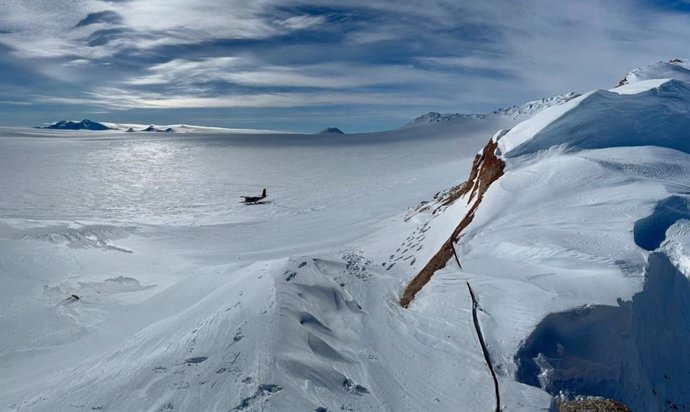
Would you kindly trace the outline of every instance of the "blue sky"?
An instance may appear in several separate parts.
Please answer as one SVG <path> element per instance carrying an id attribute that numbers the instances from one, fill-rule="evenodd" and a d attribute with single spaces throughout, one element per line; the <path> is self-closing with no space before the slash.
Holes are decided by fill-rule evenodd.
<path id="1" fill-rule="evenodd" d="M 585 0 L 572 2 L 550 0 L 504 1 L 427 0 L 423 1 L 175 0 L 0 0 L 0 125 L 29 126 L 65 118 L 162 124 L 183 123 L 245 128 L 278 129 L 309 132 L 335 125 L 349 132 L 395 128 L 426 112 L 481 112 L 561 93 L 615 86 L 627 71 L 639 66 L 676 57 L 690 57 L 690 2 L 681 0 Z"/>

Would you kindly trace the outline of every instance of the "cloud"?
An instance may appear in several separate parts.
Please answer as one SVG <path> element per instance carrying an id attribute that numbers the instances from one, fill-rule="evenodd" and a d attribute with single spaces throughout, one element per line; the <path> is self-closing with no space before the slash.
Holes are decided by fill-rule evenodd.
<path id="1" fill-rule="evenodd" d="M 288 29 L 295 30 L 301 30 L 313 28 L 323 25 L 327 20 L 326 16 L 320 15 L 316 16 L 310 15 L 300 15 L 296 16 L 293 16 L 283 20 L 275 21 L 280 26 L 287 27 Z"/>
<path id="2" fill-rule="evenodd" d="M 59 104 L 93 106 L 117 110 L 142 109 L 185 109 L 208 108 L 288 108 L 330 105 L 373 105 L 390 104 L 392 99 L 399 105 L 416 105 L 420 100 L 424 104 L 438 104 L 440 100 L 432 98 L 421 98 L 405 94 L 361 93 L 339 93 L 315 95 L 311 93 L 290 92 L 280 93 L 232 94 L 208 96 L 189 94 L 174 95 L 151 93 L 130 94 L 130 91 L 113 88 L 103 88 L 88 93 L 89 97 L 77 98 L 34 95 L 34 102 L 44 104 L 48 103 Z"/>
<path id="3" fill-rule="evenodd" d="M 122 16 L 115 12 L 110 10 L 105 10 L 99 12 L 89 13 L 85 18 L 81 20 L 77 23 L 76 27 L 81 27 L 96 24 L 102 23 L 107 24 L 121 24 L 123 21 Z"/>
<path id="4" fill-rule="evenodd" d="M 219 57 L 197 60 L 177 59 L 148 68 L 146 75 L 127 80 L 122 83 L 130 86 L 159 85 L 177 85 L 200 86 L 220 82 L 243 86 L 265 88 L 269 87 L 292 88 L 345 89 L 392 85 L 405 85 L 409 87 L 413 84 L 420 86 L 435 84 L 439 86 L 452 80 L 451 76 L 415 68 L 409 65 L 367 65 L 344 62 L 321 63 L 305 65 L 264 65 L 252 58 L 244 57 Z"/>
<path id="5" fill-rule="evenodd" d="M 390 117 L 398 106 L 407 111 L 482 111 L 569 91 L 580 91 L 615 85 L 630 69 L 659 60 L 686 56 L 690 21 L 685 4 L 672 0 L 631 0 L 613 3 L 597 0 L 555 3 L 549 0 L 486 1 L 452 0 L 405 1 L 333 0 L 147 0 L 125 1 L 79 0 L 1 0 L 0 5 L 0 86 L 6 101 L 23 101 L 30 95 L 36 104 L 81 105 L 117 110 L 140 108 L 159 110 L 177 108 L 295 108 L 322 105 L 371 116 L 364 106 L 378 105 L 377 113 Z"/>

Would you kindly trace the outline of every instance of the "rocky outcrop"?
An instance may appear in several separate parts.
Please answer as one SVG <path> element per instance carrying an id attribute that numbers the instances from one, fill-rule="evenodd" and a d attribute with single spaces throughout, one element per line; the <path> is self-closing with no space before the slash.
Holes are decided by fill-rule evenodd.
<path id="1" fill-rule="evenodd" d="M 559 412 L 631 412 L 628 407 L 621 403 L 613 400 L 595 397 L 589 397 L 587 398 L 582 398 L 568 401 L 560 400 L 557 403 Z"/>
<path id="2" fill-rule="evenodd" d="M 480 153 L 475 156 L 469 178 L 466 183 L 455 192 L 445 203 L 449 204 L 467 195 L 468 205 L 474 202 L 464 217 L 440 249 L 413 279 L 406 288 L 400 300 L 401 306 L 407 308 L 420 290 L 429 282 L 436 271 L 445 267 L 447 262 L 452 258 L 455 253 L 454 246 L 463 230 L 472 222 L 476 210 L 481 203 L 485 193 L 492 183 L 504 174 L 505 163 L 495 155 L 498 144 L 498 139 L 494 137 Z"/>

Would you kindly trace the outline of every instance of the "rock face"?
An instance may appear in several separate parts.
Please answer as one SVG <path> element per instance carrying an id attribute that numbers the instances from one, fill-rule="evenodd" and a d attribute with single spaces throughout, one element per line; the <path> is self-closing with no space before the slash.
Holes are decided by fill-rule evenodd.
<path id="1" fill-rule="evenodd" d="M 339 135 L 346 134 L 338 128 L 336 127 L 330 127 L 320 131 L 319 134 L 341 134 Z"/>
<path id="2" fill-rule="evenodd" d="M 110 130 L 110 128 L 100 123 L 91 121 L 87 119 L 85 119 L 79 122 L 63 120 L 59 121 L 48 126 L 41 128 L 47 129 L 70 130 L 95 130 L 99 131 L 106 130 Z"/>
<path id="3" fill-rule="evenodd" d="M 558 401 L 558 411 L 561 412 L 630 412 L 630 409 L 622 403 L 612 400 L 595 397 L 589 397 L 568 401 Z"/>
<path id="4" fill-rule="evenodd" d="M 420 290 L 429 282 L 436 271 L 445 267 L 447 262 L 455 256 L 454 244 L 463 230 L 472 222 L 476 210 L 490 185 L 503 175 L 505 163 L 496 156 L 499 134 L 487 144 L 485 148 L 475 157 L 470 175 L 464 186 L 453 195 L 452 199 L 445 202 L 450 203 L 467 195 L 467 205 L 474 201 L 465 216 L 460 222 L 450 237 L 439 250 L 407 286 L 400 300 L 401 306 L 407 308 Z"/>

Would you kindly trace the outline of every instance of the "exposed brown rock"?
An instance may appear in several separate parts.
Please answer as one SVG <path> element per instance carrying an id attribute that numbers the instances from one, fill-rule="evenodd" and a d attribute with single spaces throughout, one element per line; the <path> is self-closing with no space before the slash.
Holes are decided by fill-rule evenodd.
<path id="1" fill-rule="evenodd" d="M 449 189 L 447 193 L 442 201 L 441 206 L 447 206 L 453 203 L 458 199 L 465 193 L 466 193 L 465 189 L 469 182 L 463 182 L 462 184 L 452 187 L 454 188 Z"/>
<path id="2" fill-rule="evenodd" d="M 582 398 L 568 401 L 562 400 L 558 400 L 558 408 L 559 412 L 631 412 L 629 408 L 620 402 L 608 399 L 600 398 Z"/>
<path id="3" fill-rule="evenodd" d="M 401 306 L 407 308 L 419 291 L 428 283 L 435 272 L 445 267 L 447 262 L 453 257 L 454 250 L 453 246 L 461 233 L 472 221 L 476 210 L 483 198 L 484 194 L 491 184 L 504 174 L 505 163 L 495 156 L 495 152 L 498 144 L 497 140 L 492 139 L 479 155 L 475 157 L 469 179 L 454 193 L 452 202 L 447 200 L 444 204 L 449 204 L 469 193 L 468 205 L 475 198 L 475 202 L 455 229 L 448 240 L 443 244 L 439 250 L 413 279 L 406 288 L 400 300 Z"/>
<path id="4" fill-rule="evenodd" d="M 683 63 L 683 60 L 676 58 L 669 60 L 669 63 L 674 64 Z"/>

